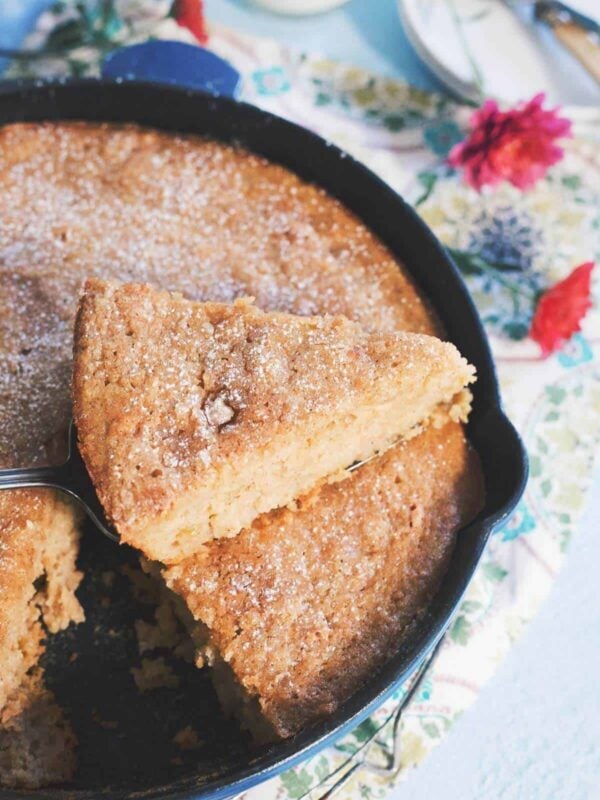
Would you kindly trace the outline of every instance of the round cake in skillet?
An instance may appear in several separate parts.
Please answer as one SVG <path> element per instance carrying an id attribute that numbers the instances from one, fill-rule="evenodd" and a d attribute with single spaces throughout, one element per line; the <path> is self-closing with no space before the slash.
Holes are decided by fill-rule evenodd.
<path id="1" fill-rule="evenodd" d="M 195 299 L 226 301 L 250 295 L 261 308 L 302 314 L 341 313 L 370 329 L 440 333 L 435 318 L 401 267 L 376 237 L 339 203 L 319 188 L 304 183 L 284 168 L 249 153 L 211 141 L 128 127 L 72 123 L 11 125 L 0 130 L 0 378 L 3 393 L 0 408 L 0 458 L 3 465 L 39 463 L 59 458 L 70 411 L 69 396 L 73 320 L 82 283 L 89 276 L 148 283 Z M 23 591 L 11 620 L 0 609 L 0 661 L 10 653 L 32 652 L 12 667 L 2 706 L 36 660 L 41 633 L 24 623 L 17 634 L 15 619 L 44 621 L 45 605 L 39 598 L 39 586 L 60 586 L 60 609 L 45 624 L 52 631 L 82 617 L 74 592 L 80 577 L 74 565 L 78 521 L 71 508 L 48 493 L 0 493 L 0 582 L 17 583 L 12 565 L 15 558 L 35 564 L 17 580 Z M 397 644 L 401 628 L 424 607 L 436 587 L 452 549 L 455 531 L 474 511 L 479 493 L 479 472 L 459 424 L 447 424 L 442 447 L 438 435 L 419 443 L 420 483 L 425 484 L 447 466 L 451 479 L 444 484 L 449 506 L 457 511 L 426 525 L 418 509 L 428 496 L 418 486 L 408 487 L 412 511 L 406 524 L 422 532 L 402 552 L 403 562 L 416 565 L 407 571 L 397 592 L 387 585 L 385 617 L 401 620 L 393 629 L 393 641 L 377 631 L 377 660 L 385 659 Z M 341 484 L 337 492 L 353 494 L 396 482 L 407 458 L 403 451 L 359 479 Z M 369 646 L 369 608 L 361 619 L 361 636 L 353 639 L 346 628 L 341 646 L 347 663 L 366 661 L 355 656 Z M 364 680 L 373 663 L 368 660 L 368 667 L 356 673 L 330 703 L 317 704 L 315 715 L 328 713 Z M 50 540 L 65 556 L 58 561 L 43 556 Z M 24 538 L 37 554 L 36 560 L 25 555 Z M 329 651 L 336 643 L 336 630 L 328 630 Z M 270 619 L 270 636 L 277 636 L 277 623 Z M 333 556 L 324 571 L 337 568 Z M 10 783 L 10 770 L 0 777 Z M 394 535 L 385 546 L 394 547 Z"/>

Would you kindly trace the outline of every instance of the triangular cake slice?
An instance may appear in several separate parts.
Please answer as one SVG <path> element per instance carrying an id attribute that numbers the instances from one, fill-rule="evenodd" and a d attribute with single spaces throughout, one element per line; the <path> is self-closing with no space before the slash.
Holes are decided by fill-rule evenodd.
<path id="1" fill-rule="evenodd" d="M 344 317 L 304 317 L 261 311 L 245 299 L 231 304 L 194 302 L 144 285 L 117 285 L 94 280 L 87 283 L 75 327 L 74 412 L 81 452 L 105 510 L 125 541 L 140 548 L 149 558 L 175 564 L 212 538 L 235 535 L 263 513 L 288 504 L 325 481 L 340 477 L 348 466 L 387 448 L 400 437 L 408 436 L 443 406 L 461 416 L 465 407 L 465 386 L 473 380 L 473 370 L 452 344 L 417 334 L 368 334 Z"/>
<path id="2" fill-rule="evenodd" d="M 324 486 L 302 499 L 294 510 L 279 509 L 262 516 L 236 537 L 211 541 L 195 555 L 163 571 L 166 582 L 188 608 L 174 607 L 195 643 L 198 666 L 209 664 L 214 684 L 226 715 L 235 714 L 259 743 L 293 735 L 317 720 L 331 715 L 398 650 L 409 628 L 427 607 L 446 570 L 458 530 L 475 516 L 481 506 L 483 490 L 478 456 L 469 447 L 460 424 L 449 421 L 439 429 L 431 427 L 353 473 L 347 481 Z"/>

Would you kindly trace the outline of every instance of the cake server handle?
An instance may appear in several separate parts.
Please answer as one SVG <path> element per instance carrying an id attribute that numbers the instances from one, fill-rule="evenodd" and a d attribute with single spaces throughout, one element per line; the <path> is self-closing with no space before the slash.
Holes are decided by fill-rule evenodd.
<path id="1" fill-rule="evenodd" d="M 107 520 L 77 446 L 75 426 L 71 423 L 69 430 L 69 447 L 67 460 L 62 465 L 25 468 L 0 469 L 0 490 L 11 490 L 29 488 L 50 488 L 60 491 L 76 501 L 99 530 L 113 541 L 119 541 L 118 534 Z"/>

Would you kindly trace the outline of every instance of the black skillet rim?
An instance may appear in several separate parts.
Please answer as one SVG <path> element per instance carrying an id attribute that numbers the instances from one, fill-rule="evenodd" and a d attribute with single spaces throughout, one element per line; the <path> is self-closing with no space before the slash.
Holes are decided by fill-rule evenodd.
<path id="1" fill-rule="evenodd" d="M 130 791 L 108 788 L 104 791 L 61 788 L 43 789 L 46 800 L 82 800 L 93 797 L 132 798 L 216 800 L 242 792 L 308 758 L 360 723 L 410 675 L 443 634 L 466 589 L 492 531 L 507 517 L 519 500 L 527 481 L 527 457 L 521 440 L 502 409 L 495 370 L 487 338 L 470 295 L 446 251 L 415 211 L 380 178 L 343 151 L 306 129 L 245 103 L 181 88 L 150 83 L 93 79 L 7 82 L 0 87 L 0 125 L 21 121 L 68 120 L 127 122 L 174 132 L 197 134 L 238 144 L 281 164 L 334 195 L 376 233 L 428 297 L 454 342 L 477 368 L 478 378 L 474 393 L 474 409 L 467 431 L 483 462 L 487 493 L 485 507 L 476 520 L 460 532 L 451 566 L 427 614 L 402 645 L 396 655 L 327 720 L 282 743 L 268 749 L 245 767 L 198 786 L 192 775 L 168 785 Z M 0 798 L 40 797 L 40 792 L 0 791 Z"/>

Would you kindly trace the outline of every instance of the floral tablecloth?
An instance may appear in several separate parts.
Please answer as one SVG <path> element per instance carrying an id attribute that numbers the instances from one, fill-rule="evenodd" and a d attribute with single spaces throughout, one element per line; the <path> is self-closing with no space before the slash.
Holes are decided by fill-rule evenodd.
<path id="1" fill-rule="evenodd" d="M 512 519 L 495 534 L 438 655 L 404 715 L 400 733 L 401 769 L 391 778 L 356 770 L 339 797 L 384 798 L 392 783 L 402 780 L 446 733 L 476 697 L 550 590 L 583 510 L 600 438 L 600 316 L 595 306 L 586 316 L 581 331 L 552 356 L 543 359 L 538 344 L 528 336 L 536 296 L 571 272 L 576 265 L 600 259 L 600 110 L 566 109 L 562 113 L 573 121 L 573 137 L 564 141 L 565 157 L 526 193 L 506 182 L 477 191 L 444 161 L 452 145 L 462 139 L 472 110 L 444 97 L 418 91 L 397 80 L 378 77 L 353 67 L 294 52 L 276 43 L 217 28 L 210 31 L 209 47 L 230 61 L 243 76 L 242 98 L 312 129 L 354 154 L 417 206 L 419 213 L 454 253 L 485 323 L 495 356 L 507 411 L 523 436 L 530 458 L 531 473 L 525 495 Z M 249 800 L 320 798 L 331 783 L 331 775 L 376 737 L 383 747 L 391 750 L 392 726 L 387 722 L 405 691 L 404 687 L 368 720 L 336 744 L 305 763 L 245 795 Z M 121 0 L 106 37 L 112 45 L 154 37 L 196 42 L 193 35 L 168 15 L 171 4 L 160 0 Z M 99 49 L 92 46 L 73 51 L 68 61 L 54 58 L 11 67 L 9 74 L 95 74 L 98 69 Z M 44 17 L 29 43 L 36 45 L 69 13 L 69 3 Z"/>

